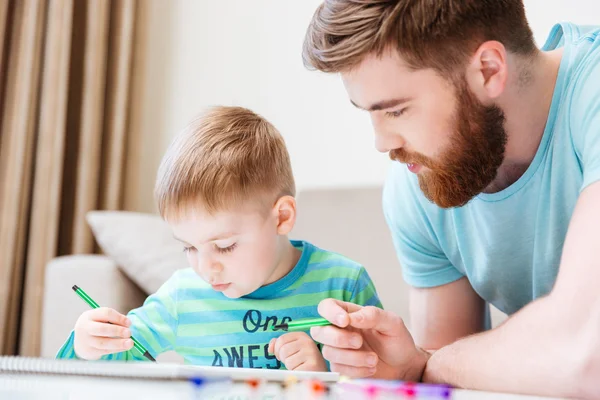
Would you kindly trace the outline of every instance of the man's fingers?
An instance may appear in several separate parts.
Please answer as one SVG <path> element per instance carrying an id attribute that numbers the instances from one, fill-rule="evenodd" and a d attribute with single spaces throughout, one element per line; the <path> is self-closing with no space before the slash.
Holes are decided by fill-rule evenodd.
<path id="1" fill-rule="evenodd" d="M 406 329 L 403 320 L 397 315 L 379 308 L 371 306 L 367 306 L 349 314 L 350 322 L 350 326 L 360 329 L 373 329 L 382 334 L 394 336 L 399 334 Z"/>
<path id="2" fill-rule="evenodd" d="M 322 350 L 322 356 L 332 364 L 337 364 L 358 367 L 373 368 L 377 366 L 379 359 L 375 352 L 341 349 L 328 346 L 324 346 Z"/>
<path id="3" fill-rule="evenodd" d="M 324 345 L 338 348 L 357 349 L 361 347 L 363 343 L 363 339 L 361 335 L 355 331 L 338 328 L 334 326 L 325 326 L 321 327 L 312 327 L 310 332 L 314 340 Z"/>
<path id="4" fill-rule="evenodd" d="M 129 338 L 131 335 L 130 329 L 117 325 L 98 322 L 92 321 L 88 321 L 89 325 L 87 331 L 91 336 L 103 337 L 112 338 Z"/>
<path id="5" fill-rule="evenodd" d="M 119 352 L 128 350 L 133 347 L 133 341 L 130 339 L 117 339 L 107 338 L 91 337 L 90 342 L 91 346 L 97 349 L 102 351 L 115 352 Z"/>
<path id="6" fill-rule="evenodd" d="M 376 368 L 355 367 L 347 365 L 330 363 L 330 368 L 332 372 L 337 372 L 342 375 L 351 378 L 366 378 L 375 374 Z"/>
<path id="7" fill-rule="evenodd" d="M 92 320 L 99 322 L 106 322 L 127 327 L 129 327 L 131 323 L 129 319 L 125 315 L 121 314 L 115 310 L 110 308 L 104 307 L 92 310 L 90 316 Z"/>
<path id="8" fill-rule="evenodd" d="M 323 318 L 340 327 L 346 327 L 349 323 L 348 313 L 360 310 L 361 306 L 355 304 L 329 298 L 321 301 L 318 306 L 318 312 Z"/>

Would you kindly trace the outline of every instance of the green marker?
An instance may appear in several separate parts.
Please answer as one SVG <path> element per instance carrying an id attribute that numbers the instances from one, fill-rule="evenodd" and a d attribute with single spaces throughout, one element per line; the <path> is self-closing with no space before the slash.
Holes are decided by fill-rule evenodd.
<path id="1" fill-rule="evenodd" d="M 329 321 L 323 318 L 315 318 L 311 319 L 301 319 L 303 320 L 289 322 L 276 325 L 272 327 L 272 331 L 278 330 L 293 331 L 310 329 L 310 327 L 332 325 Z"/>
<path id="2" fill-rule="evenodd" d="M 96 309 L 100 307 L 91 297 L 80 288 L 76 284 L 72 288 L 79 297 L 88 304 L 91 308 Z M 155 362 L 157 362 L 148 351 L 144 347 L 141 343 L 132 336 L 131 338 L 134 343 L 134 347 L 145 357 L 149 360 Z"/>

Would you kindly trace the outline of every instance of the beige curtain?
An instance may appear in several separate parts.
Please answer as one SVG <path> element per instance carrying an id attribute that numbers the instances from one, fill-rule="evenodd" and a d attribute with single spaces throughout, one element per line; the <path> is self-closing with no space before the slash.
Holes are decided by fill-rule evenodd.
<path id="1" fill-rule="evenodd" d="M 85 221 L 86 212 L 93 209 L 120 209 L 122 205 L 124 158 L 128 133 L 133 48 L 137 7 L 136 0 L 0 0 L 0 306 L 0 353 L 5 354 L 39 355 L 40 342 L 40 320 L 46 262 L 58 255 L 94 252 L 94 241 Z"/>

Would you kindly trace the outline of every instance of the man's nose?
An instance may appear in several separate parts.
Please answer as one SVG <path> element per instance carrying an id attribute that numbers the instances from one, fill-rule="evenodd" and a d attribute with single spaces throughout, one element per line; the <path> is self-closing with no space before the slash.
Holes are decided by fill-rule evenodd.
<path id="1" fill-rule="evenodd" d="M 396 149 L 402 148 L 405 144 L 405 142 L 400 135 L 396 134 L 384 133 L 375 132 L 375 148 L 380 152 L 385 153 L 390 151 Z"/>
<path id="2" fill-rule="evenodd" d="M 385 153 L 391 151 L 391 150 L 400 148 L 404 146 L 405 142 L 401 135 L 395 132 L 391 132 L 384 122 L 379 120 L 376 116 L 372 115 L 371 120 L 374 131 L 375 141 L 375 148 L 380 152 Z"/>

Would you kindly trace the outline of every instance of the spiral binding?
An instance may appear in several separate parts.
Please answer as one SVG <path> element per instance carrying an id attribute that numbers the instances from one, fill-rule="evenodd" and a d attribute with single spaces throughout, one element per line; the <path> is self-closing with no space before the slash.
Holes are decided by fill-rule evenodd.
<path id="1" fill-rule="evenodd" d="M 172 365 L 152 365 L 144 363 L 102 362 L 104 361 L 93 362 L 78 360 L 59 360 L 30 357 L 8 356 L 0 356 L 0 373 L 25 374 L 45 374 L 62 375 L 91 376 L 121 378 L 162 379 L 178 379 L 178 370 L 176 366 Z"/>

